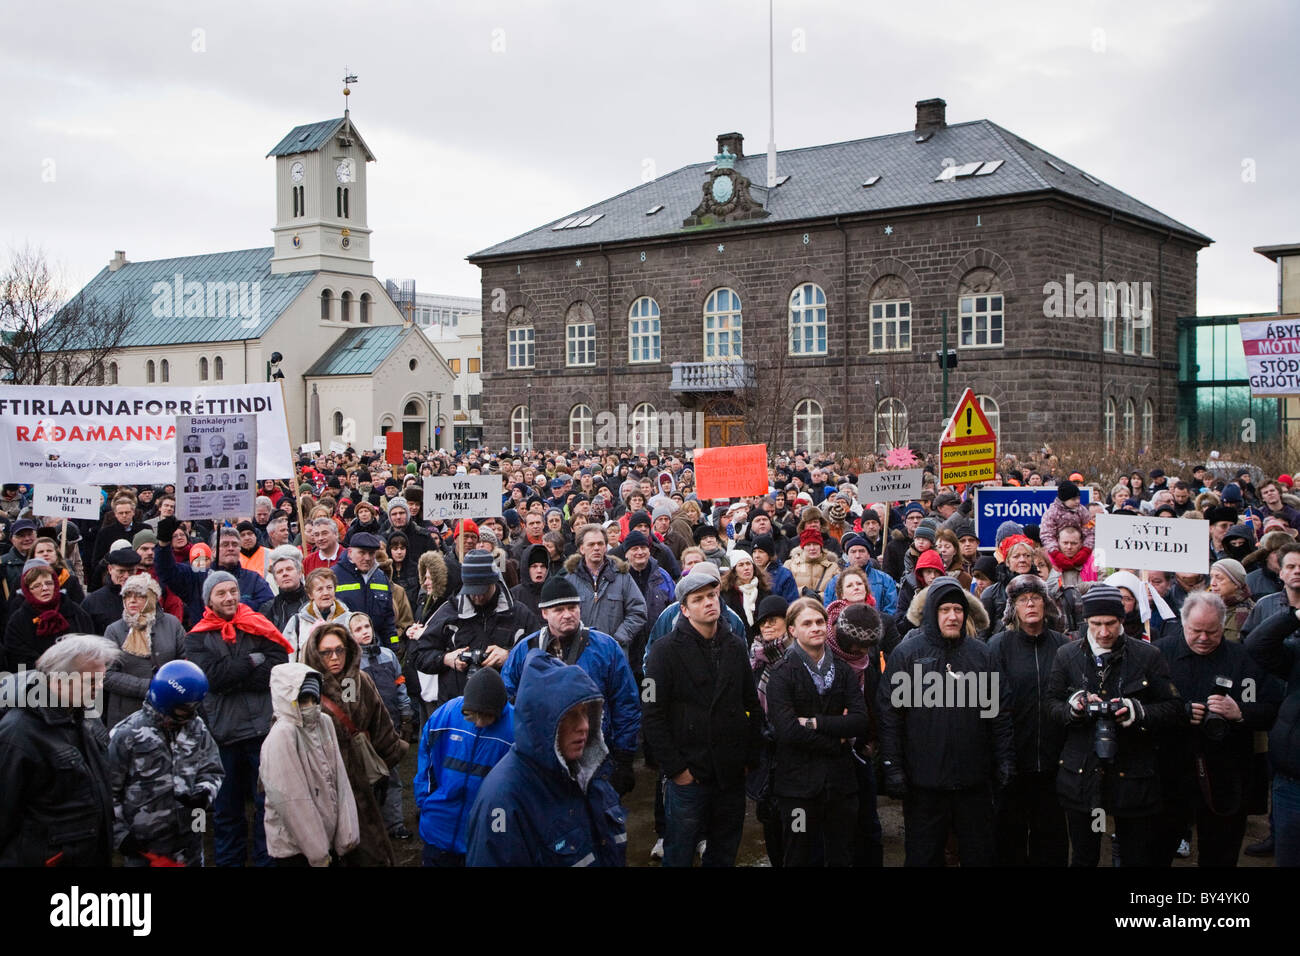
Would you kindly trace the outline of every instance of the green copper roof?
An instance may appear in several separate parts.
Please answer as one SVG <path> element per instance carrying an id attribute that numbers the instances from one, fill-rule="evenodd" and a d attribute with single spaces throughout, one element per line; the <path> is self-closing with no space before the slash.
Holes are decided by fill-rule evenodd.
<path id="1" fill-rule="evenodd" d="M 347 330 L 304 374 L 309 377 L 373 374 L 408 334 L 416 333 L 415 326 L 387 325 L 359 327 Z"/>

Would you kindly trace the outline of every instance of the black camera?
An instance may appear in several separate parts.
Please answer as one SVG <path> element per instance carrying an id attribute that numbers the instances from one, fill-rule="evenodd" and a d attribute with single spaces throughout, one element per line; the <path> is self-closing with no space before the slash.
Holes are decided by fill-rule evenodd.
<path id="1" fill-rule="evenodd" d="M 484 649 L 466 649 L 459 654 L 457 659 L 467 665 L 466 672 L 467 676 L 471 676 L 481 668 L 488 652 Z"/>
<path id="2" fill-rule="evenodd" d="M 1222 740 L 1227 736 L 1229 729 L 1229 721 L 1223 716 L 1208 710 L 1208 700 L 1207 703 L 1207 710 L 1201 725 L 1203 734 L 1208 740 L 1217 742 Z M 1232 680 L 1226 676 L 1218 675 L 1214 680 L 1217 695 L 1228 696 L 1234 685 Z"/>
<path id="3" fill-rule="evenodd" d="M 1124 707 L 1123 701 L 1100 700 L 1087 702 L 1086 712 L 1087 717 L 1095 722 L 1094 737 L 1094 749 L 1098 757 L 1107 761 L 1113 760 L 1117 751 L 1117 740 L 1116 713 Z"/>

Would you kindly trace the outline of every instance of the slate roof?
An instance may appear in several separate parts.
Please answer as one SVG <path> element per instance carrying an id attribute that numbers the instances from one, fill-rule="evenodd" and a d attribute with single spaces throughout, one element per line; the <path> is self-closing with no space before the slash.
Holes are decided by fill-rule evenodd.
<path id="1" fill-rule="evenodd" d="M 355 375 L 366 375 L 374 373 L 382 363 L 401 343 L 407 334 L 415 332 L 415 326 L 389 325 L 360 327 L 347 330 L 304 374 L 309 377 Z"/>
<path id="2" fill-rule="evenodd" d="M 124 297 L 134 312 L 122 342 L 123 347 L 251 340 L 262 336 L 317 274 L 313 271 L 271 275 L 272 246 L 239 251 L 128 263 L 114 272 L 105 267 L 78 294 L 106 309 L 115 309 Z M 204 315 L 185 316 L 184 302 L 172 303 L 177 275 L 183 283 L 200 282 L 204 288 Z M 208 283 L 244 285 L 239 309 L 228 303 L 222 310 L 219 296 L 212 299 L 215 314 L 207 315 Z M 169 291 L 155 290 L 155 283 L 162 283 Z"/>
<path id="3" fill-rule="evenodd" d="M 922 143 L 914 130 L 848 142 L 778 152 L 777 174 L 790 180 L 770 190 L 757 186 L 766 182 L 766 154 L 746 155 L 735 167 L 756 185 L 750 192 L 772 213 L 768 218 L 712 227 L 718 229 L 863 214 L 990 198 L 1056 192 L 1175 232 L 1205 246 L 1213 240 L 1106 183 L 1091 181 L 1081 169 L 1041 149 L 986 119 L 941 127 Z M 470 255 L 469 260 L 696 233 L 700 227 L 684 230 L 681 224 L 700 203 L 709 161 L 688 166 Z M 1005 162 L 992 174 L 935 183 L 947 157 L 960 164 L 1001 159 Z M 591 226 L 556 231 L 551 228 L 571 216 L 605 214 Z M 866 189 L 863 183 L 872 175 L 882 178 Z M 664 208 L 652 216 L 645 213 L 660 203 Z"/>
<path id="4" fill-rule="evenodd" d="M 338 132 L 345 122 L 349 127 L 349 135 L 357 140 L 369 160 L 375 159 L 348 117 L 336 118 L 295 127 L 268 153 L 267 157 L 289 155 L 315 151 L 328 143 Z"/>

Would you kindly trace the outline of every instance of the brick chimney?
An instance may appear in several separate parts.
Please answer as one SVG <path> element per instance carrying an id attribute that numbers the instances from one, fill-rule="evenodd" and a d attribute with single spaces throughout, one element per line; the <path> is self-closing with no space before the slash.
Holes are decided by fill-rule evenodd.
<path id="1" fill-rule="evenodd" d="M 946 127 L 946 102 L 940 97 L 916 102 L 916 121 L 915 132 L 919 134 L 931 132 Z"/>
<path id="2" fill-rule="evenodd" d="M 115 272 L 123 266 L 128 264 L 124 250 L 116 250 L 114 256 L 110 261 L 108 265 L 110 272 Z"/>
<path id="3" fill-rule="evenodd" d="M 717 135 L 717 153 L 722 153 L 724 147 L 736 156 L 737 161 L 743 157 L 743 135 L 737 132 L 731 132 Z"/>

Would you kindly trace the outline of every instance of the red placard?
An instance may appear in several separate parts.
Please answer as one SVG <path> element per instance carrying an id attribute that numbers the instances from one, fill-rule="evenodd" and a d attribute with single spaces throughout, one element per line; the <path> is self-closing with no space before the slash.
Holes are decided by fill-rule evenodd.
<path id="1" fill-rule="evenodd" d="M 694 461 L 696 492 L 699 497 L 709 499 L 766 495 L 769 489 L 766 444 L 695 449 Z"/>
<path id="2" fill-rule="evenodd" d="M 385 434 L 386 442 L 385 460 L 395 467 L 404 465 L 403 450 L 403 433 L 399 431 L 390 431 Z"/>

